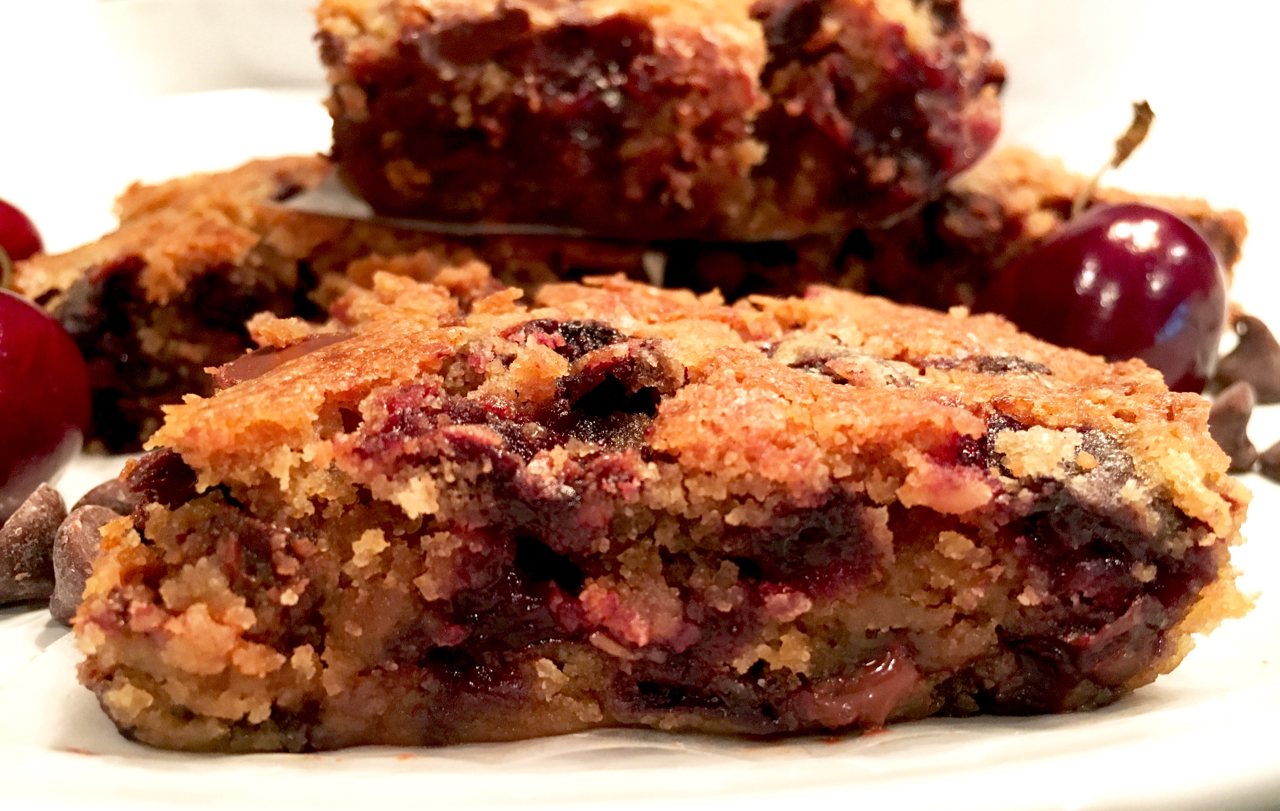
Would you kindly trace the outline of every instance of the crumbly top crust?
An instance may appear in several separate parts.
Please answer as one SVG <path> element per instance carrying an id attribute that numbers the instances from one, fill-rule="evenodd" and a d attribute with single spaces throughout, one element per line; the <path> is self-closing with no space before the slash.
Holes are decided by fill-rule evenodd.
<path id="1" fill-rule="evenodd" d="M 749 14 L 752 3 L 746 0 L 324 0 L 315 12 L 321 29 L 348 41 L 348 46 L 369 54 L 386 54 L 394 47 L 403 28 L 428 22 L 466 21 L 493 17 L 499 10 L 524 12 L 535 30 L 561 25 L 584 24 L 623 14 L 649 21 L 658 36 L 682 37 L 699 36 L 716 43 L 722 49 L 722 55 L 740 59 L 743 69 L 757 73 L 764 63 L 765 47 L 762 27 Z"/>
<path id="2" fill-rule="evenodd" d="M 281 210 L 270 203 L 281 195 L 318 185 L 329 170 L 328 162 L 320 156 L 291 156 L 251 161 L 231 171 L 195 174 L 157 184 L 133 183 L 115 203 L 122 227 L 97 241 L 62 254 L 36 256 L 16 267 L 15 284 L 17 291 L 37 301 L 66 290 L 89 270 L 130 255 L 142 258 L 145 266 L 138 283 L 149 301 L 162 304 L 182 289 L 196 272 L 223 264 L 241 264 L 249 251 L 264 238 L 277 240 L 282 252 L 331 239 L 336 227 L 330 219 Z"/>
<path id="3" fill-rule="evenodd" d="M 1004 417 L 1043 432 L 1020 431 L 1018 442 L 1004 441 L 1005 466 L 1027 473 L 1070 462 L 1080 445 L 1070 437 L 1089 430 L 1109 436 L 1132 458 L 1143 500 L 1166 499 L 1222 537 L 1236 536 L 1248 493 L 1226 474 L 1227 460 L 1207 434 L 1207 405 L 1201 397 L 1168 392 L 1157 373 L 1138 361 L 1115 364 L 1029 338 L 996 316 L 933 312 L 821 287 L 801 299 L 753 298 L 728 307 L 716 296 L 661 290 L 615 278 L 545 287 L 534 310 L 517 305 L 518 290 L 478 296 L 465 308 L 456 297 L 490 281 L 473 267 L 440 277 L 452 290 L 379 274 L 373 291 L 353 291 L 334 311 L 351 338 L 326 345 L 215 395 L 172 408 L 150 446 L 172 448 L 197 471 L 201 484 L 279 490 L 288 510 L 304 515 L 351 486 L 351 473 L 332 466 L 345 412 L 365 414 L 379 391 L 456 374 L 449 365 L 460 358 L 483 379 L 465 396 L 489 407 L 535 414 L 557 395 L 557 386 L 581 369 L 530 336 L 522 325 L 548 320 L 598 322 L 655 351 L 649 376 L 668 383 L 641 443 L 659 457 L 679 464 L 700 494 L 764 501 L 781 495 L 796 504 L 814 503 L 835 487 L 866 491 L 877 501 L 922 505 L 959 515 L 986 506 L 994 494 L 979 467 L 970 475 L 954 463 L 958 437 L 980 438 Z"/>
<path id="4" fill-rule="evenodd" d="M 403 25 L 428 20 L 471 20 L 492 17 L 499 9 L 525 11 L 535 29 L 567 24 L 588 23 L 623 14 L 650 21 L 657 32 L 697 33 L 722 45 L 732 45 L 741 49 L 741 54 L 762 64 L 765 52 L 764 33 L 759 22 L 750 16 L 756 0 L 323 0 L 315 12 L 321 28 L 347 39 L 359 38 L 364 46 L 384 50 L 392 47 Z M 879 15 L 902 25 L 913 48 L 930 47 L 936 36 L 935 19 L 931 13 L 932 2 L 921 3 L 910 0 L 844 0 L 850 4 L 875 8 Z"/>

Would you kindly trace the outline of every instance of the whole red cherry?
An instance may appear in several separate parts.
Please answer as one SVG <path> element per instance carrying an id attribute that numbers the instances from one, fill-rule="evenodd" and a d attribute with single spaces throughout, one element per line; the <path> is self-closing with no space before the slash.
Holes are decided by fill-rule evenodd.
<path id="1" fill-rule="evenodd" d="M 1193 225 L 1167 210 L 1141 203 L 1094 206 L 1001 273 L 979 298 L 975 309 L 1003 314 L 1025 331 L 1045 340 L 1116 360 L 1138 357 L 1160 371 L 1171 389 L 1200 392 L 1212 376 L 1227 315 L 1226 279 L 1216 254 Z"/>
<path id="2" fill-rule="evenodd" d="M 91 404 L 87 369 L 77 346 L 57 322 L 36 305 L 12 292 L 0 290 L 0 520 L 6 519 L 40 483 L 51 480 L 78 452 L 89 429 Z"/>
<path id="3" fill-rule="evenodd" d="M 0 198 L 0 249 L 4 250 L 12 261 L 23 260 L 43 249 L 42 241 L 33 223 L 22 211 Z"/>

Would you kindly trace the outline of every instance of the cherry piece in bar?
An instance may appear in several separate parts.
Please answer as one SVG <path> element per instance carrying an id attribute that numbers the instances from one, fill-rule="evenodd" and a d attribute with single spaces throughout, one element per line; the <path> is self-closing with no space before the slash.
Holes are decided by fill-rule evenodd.
<path id="1" fill-rule="evenodd" d="M 33 223 L 21 210 L 0 198 L 0 249 L 4 250 L 12 261 L 23 260 L 43 249 L 42 241 Z"/>
<path id="2" fill-rule="evenodd" d="M 1225 275 L 1216 254 L 1192 225 L 1167 210 L 1143 204 L 1100 205 L 1081 215 L 1002 274 L 980 298 L 976 309 L 1003 314 L 1025 331 L 1043 339 L 1115 360 L 1138 357 L 1162 372 L 1170 389 L 1200 392 L 1213 373 L 1219 341 L 1227 316 Z"/>
<path id="3" fill-rule="evenodd" d="M 0 521 L 8 517 L 39 484 L 53 478 L 80 449 L 89 428 L 91 409 L 87 369 L 76 345 L 57 322 L 32 303 L 11 292 L 0 290 Z"/>

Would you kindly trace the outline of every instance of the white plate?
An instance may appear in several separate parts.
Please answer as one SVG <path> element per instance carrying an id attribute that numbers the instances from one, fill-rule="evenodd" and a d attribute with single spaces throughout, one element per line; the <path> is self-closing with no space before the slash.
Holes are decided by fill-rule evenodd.
<path id="1" fill-rule="evenodd" d="M 568 806 L 741 808 L 771 806 L 918 809 L 1243 809 L 1280 804 L 1280 748 L 1273 743 L 1280 716 L 1280 549 L 1273 543 L 1280 525 L 1280 487 L 1247 476 L 1256 495 L 1245 532 L 1253 540 L 1237 553 L 1246 590 L 1262 592 L 1256 611 L 1205 639 L 1176 672 L 1109 708 L 1089 714 L 1041 718 L 936 720 L 904 725 L 861 738 L 803 739 L 772 743 L 630 731 L 599 732 L 531 742 L 424 750 L 369 749 L 310 756 L 206 756 L 158 752 L 121 739 L 73 676 L 77 655 L 66 633 L 39 610 L 0 610 L 0 806 L 136 808 L 181 804 L 211 808 L 517 807 Z M 54 251 L 72 247 L 111 228 L 111 197 L 135 176 L 153 180 L 190 171 L 231 166 L 249 157 L 327 148 L 327 119 L 313 96 L 244 91 L 148 99 L 121 86 L 122 73 L 92 21 L 88 0 L 0 1 L 0 31 L 25 30 L 0 48 L 0 75 L 12 86 L 0 132 L 0 194 L 30 210 Z M 1280 266 L 1280 215 L 1270 113 L 1251 94 L 1260 86 L 1272 95 L 1277 72 L 1268 61 L 1276 10 L 1251 0 L 1215 3 L 1211 15 L 1201 1 L 1162 0 L 1150 4 L 1135 34 L 1119 38 L 1109 81 L 1055 96 L 1052 84 L 1011 92 L 1009 118 L 1020 138 L 1087 171 L 1101 162 L 1126 119 L 1128 100 L 1145 95 L 1155 105 L 1159 121 L 1151 139 L 1113 181 L 1138 189 L 1203 195 L 1248 212 L 1253 230 L 1234 294 L 1252 310 L 1280 326 L 1275 268 Z M 1130 24 L 1131 5 L 1080 1 L 1074 23 L 1044 46 L 1016 40 L 1023 27 L 1008 31 L 1002 48 L 1014 77 L 1040 47 L 1071 49 L 1089 59 L 1090 33 Z M 120 460 L 81 460 L 60 486 L 71 499 L 105 477 Z M 1280 439 L 1280 407 L 1257 413 L 1250 432 L 1261 447 Z M 1000 15 L 998 0 L 971 0 L 986 13 Z"/>

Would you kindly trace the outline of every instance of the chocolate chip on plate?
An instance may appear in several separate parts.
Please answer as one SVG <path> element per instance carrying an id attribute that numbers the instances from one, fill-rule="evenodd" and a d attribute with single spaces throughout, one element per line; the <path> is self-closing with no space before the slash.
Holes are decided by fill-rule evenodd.
<path id="1" fill-rule="evenodd" d="M 142 503 L 143 499 L 140 493 L 133 490 L 123 481 L 119 479 L 111 479 L 91 489 L 80 498 L 71 509 L 72 513 L 84 506 L 93 505 L 107 508 L 121 515 L 129 515 Z"/>
<path id="2" fill-rule="evenodd" d="M 1247 436 L 1247 426 L 1256 401 L 1254 390 L 1248 382 L 1240 381 L 1230 385 L 1216 396 L 1211 406 L 1209 417 L 1209 433 L 1231 460 L 1230 471 L 1235 472 L 1245 472 L 1251 470 L 1258 458 L 1257 450 Z"/>
<path id="3" fill-rule="evenodd" d="M 92 565 L 100 550 L 101 528 L 121 515 L 107 507 L 91 504 L 75 509 L 59 527 L 53 544 L 52 558 L 56 584 L 48 607 L 53 619 L 69 626 L 82 599 L 86 581 L 92 571 Z"/>
<path id="4" fill-rule="evenodd" d="M 1280 481 L 1280 442 L 1277 442 L 1258 455 L 1258 469 L 1261 474 L 1275 481 Z"/>
<path id="5" fill-rule="evenodd" d="M 1224 388 L 1240 381 L 1246 381 L 1253 386 L 1259 404 L 1271 404 L 1280 402 L 1280 344 L 1263 322 L 1255 317 L 1241 314 L 1234 320 L 1234 327 L 1239 337 L 1239 342 L 1235 349 L 1219 361 L 1215 381 Z"/>
<path id="6" fill-rule="evenodd" d="M 47 598 L 54 591 L 54 575 L 51 554 L 54 538 L 60 525 L 67 514 L 65 504 L 60 494 L 47 484 L 41 484 L 0 528 L 0 604 Z"/>

